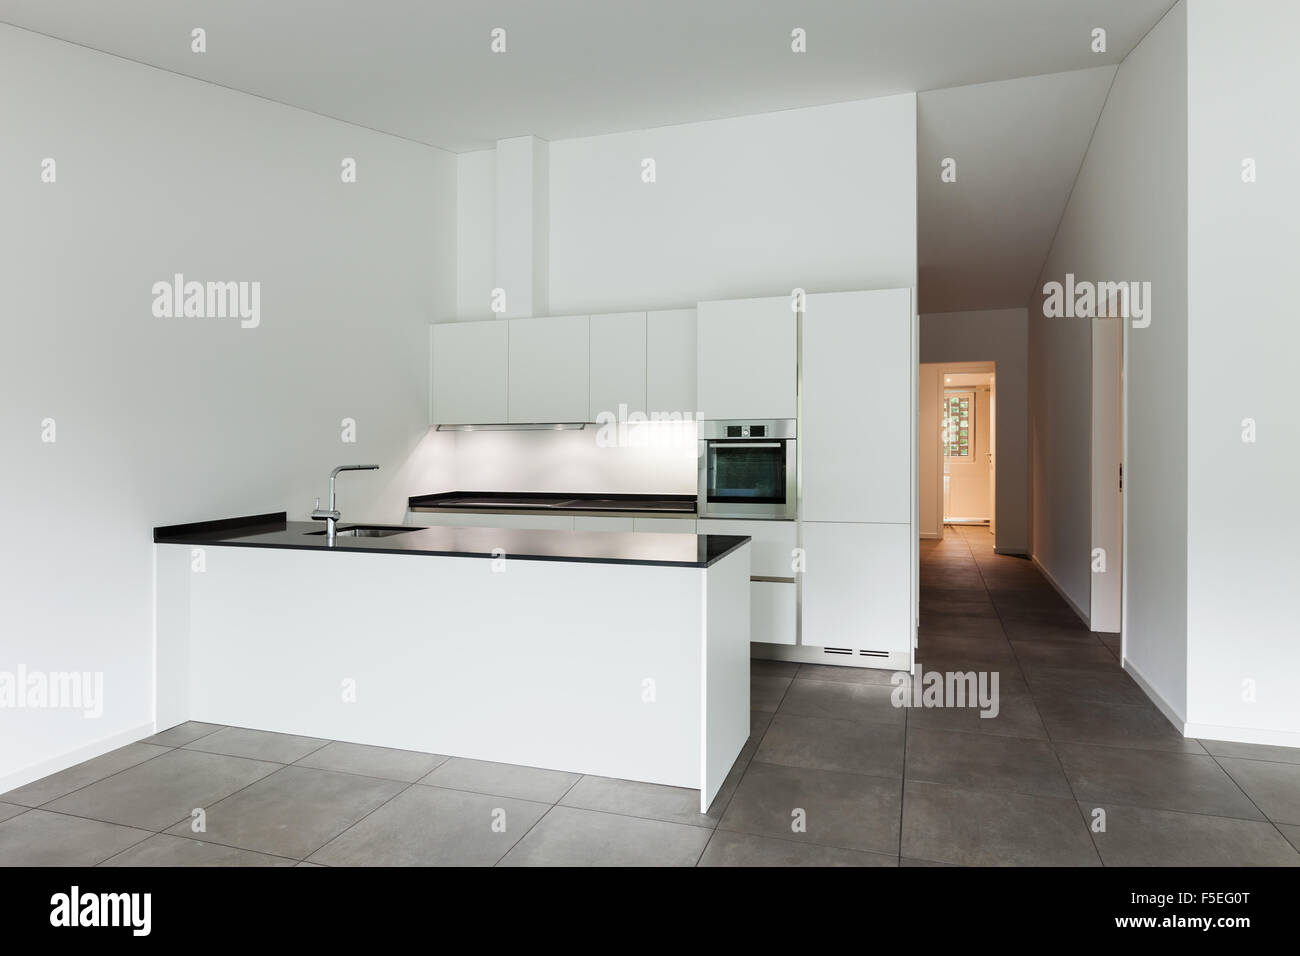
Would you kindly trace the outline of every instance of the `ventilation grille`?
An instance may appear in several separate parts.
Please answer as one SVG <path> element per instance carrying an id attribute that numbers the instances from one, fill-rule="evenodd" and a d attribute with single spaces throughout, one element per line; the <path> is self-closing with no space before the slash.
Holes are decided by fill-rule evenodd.
<path id="1" fill-rule="evenodd" d="M 823 652 L 828 654 L 847 655 L 851 656 L 853 652 L 852 649 L 846 648 L 833 648 L 828 647 L 823 648 Z"/>
<path id="2" fill-rule="evenodd" d="M 875 657 L 879 657 L 881 658 L 890 656 L 889 652 L 866 650 L 859 650 L 858 653 L 863 656 Z"/>

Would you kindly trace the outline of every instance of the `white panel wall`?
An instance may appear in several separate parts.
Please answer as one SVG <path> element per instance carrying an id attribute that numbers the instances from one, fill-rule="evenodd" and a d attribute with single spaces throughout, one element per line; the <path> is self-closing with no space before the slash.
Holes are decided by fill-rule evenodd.
<path id="1" fill-rule="evenodd" d="M 152 529 L 157 525 L 284 508 L 300 518 L 327 489 L 328 470 L 345 461 L 379 462 L 383 471 L 340 479 L 343 513 L 378 520 L 400 519 L 414 470 L 420 487 L 441 481 L 437 441 L 427 440 L 428 322 L 451 315 L 455 306 L 456 161 L 450 154 L 0 25 L 0 209 L 0 285 L 4 290 L 4 346 L 0 351 L 0 495 L 6 503 L 7 547 L 0 556 L 1 667 L 104 672 L 104 716 L 93 720 L 67 710 L 5 710 L 0 718 L 0 790 L 20 782 L 25 767 L 50 772 L 70 753 L 89 756 L 106 741 L 147 732 L 152 722 Z M 243 330 L 236 319 L 154 318 L 151 287 L 178 272 L 198 281 L 261 281 L 260 325 Z M 57 183 L 40 182 L 41 161 L 48 156 L 57 162 Z M 357 159 L 358 182 L 341 183 L 342 158 Z M 341 442 L 343 418 L 356 421 L 356 443 Z M 41 442 L 45 418 L 56 420 L 56 442 Z"/>
<path id="2" fill-rule="evenodd" d="M 997 379 L 997 508 L 996 545 L 1004 553 L 1027 553 L 1029 516 L 1028 417 L 1028 314 L 1026 309 L 1004 309 L 1000 310 L 923 314 L 920 319 L 920 361 L 924 363 L 995 362 Z M 942 519 L 941 504 L 934 521 L 928 526 L 925 518 L 927 502 L 921 502 L 923 530 L 934 529 Z M 925 448 L 921 452 L 921 464 L 925 467 Z M 941 458 L 936 466 L 942 470 Z"/>
<path id="3" fill-rule="evenodd" d="M 911 94 L 550 143 L 550 312 L 557 314 L 690 307 L 703 300 L 789 294 L 794 287 L 825 291 L 916 286 L 916 97 Z M 484 230 L 493 218 L 490 196 L 476 177 L 465 180 L 461 199 L 462 247 L 482 252 Z M 473 251 L 460 268 L 460 318 L 485 317 L 489 289 Z M 657 180 L 652 184 L 641 182 L 642 159 L 655 159 Z"/>
<path id="4" fill-rule="evenodd" d="M 1187 642 L 1187 311 L 1187 85 L 1186 6 L 1176 5 L 1121 64 L 1037 287 L 1071 273 L 1087 281 L 1151 281 L 1153 305 L 1150 327 L 1127 331 L 1125 500 L 1127 556 L 1126 660 L 1175 714 L 1185 714 Z M 1090 325 L 1088 319 L 1044 318 L 1037 297 L 1029 313 L 1033 552 L 1076 603 L 1087 608 L 1090 592 L 1089 432 L 1090 428 Z M 999 365 L 999 412 L 1003 403 L 1001 369 Z"/>
<path id="5" fill-rule="evenodd" d="M 457 154 L 457 232 L 458 238 L 456 315 L 460 320 L 493 318 L 490 299 L 495 279 L 495 225 L 496 155 L 495 149 Z"/>
<path id="6" fill-rule="evenodd" d="M 1296 320 L 1295 264 L 1300 247 L 1300 188 L 1295 163 L 1300 151 L 1300 127 L 1294 119 L 1300 83 L 1294 40 L 1300 33 L 1300 6 L 1285 0 L 1239 0 L 1234 3 L 1197 1 L 1188 5 L 1189 311 L 1187 402 L 1188 406 L 1188 718 L 1198 734 L 1300 746 L 1300 646 L 1293 596 L 1300 574 L 1294 482 L 1300 463 L 1294 381 L 1300 346 L 1300 324 Z M 1256 161 L 1257 182 L 1242 183 L 1242 160 L 1248 156 Z M 1242 442 L 1243 420 L 1254 419 L 1258 438 L 1253 444 Z"/>
<path id="7" fill-rule="evenodd" d="M 629 427 L 625 445 L 602 445 L 601 432 L 591 424 L 585 430 L 563 431 L 444 433 L 439 437 L 453 438 L 456 484 L 461 490 L 596 493 L 650 493 L 696 495 L 697 478 L 696 428 L 693 422 L 649 424 Z M 430 488 L 429 492 L 448 489 Z"/>

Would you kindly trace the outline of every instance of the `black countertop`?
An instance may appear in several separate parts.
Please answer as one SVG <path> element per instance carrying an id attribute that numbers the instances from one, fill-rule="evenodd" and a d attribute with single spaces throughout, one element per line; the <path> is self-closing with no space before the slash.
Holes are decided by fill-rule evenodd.
<path id="1" fill-rule="evenodd" d="M 408 498 L 409 507 L 416 510 L 456 510 L 482 512 L 569 512 L 650 513 L 670 516 L 695 514 L 697 498 L 693 495 L 527 493 L 454 491 Z"/>
<path id="2" fill-rule="evenodd" d="M 745 536 L 705 534 L 609 532 L 450 527 L 424 527 L 385 537 L 361 538 L 338 536 L 332 548 L 326 541 L 323 521 L 289 522 L 284 512 L 154 528 L 154 543 L 325 551 L 492 558 L 504 556 L 510 559 L 706 568 L 751 539 Z M 340 530 L 363 522 L 340 522 Z"/>

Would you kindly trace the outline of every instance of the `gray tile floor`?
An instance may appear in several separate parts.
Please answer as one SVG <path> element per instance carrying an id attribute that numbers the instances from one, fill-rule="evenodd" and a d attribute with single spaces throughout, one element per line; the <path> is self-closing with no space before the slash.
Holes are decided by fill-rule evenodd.
<path id="1" fill-rule="evenodd" d="M 0 796 L 0 865 L 211 866 L 499 865 L 832 866 L 962 865 L 1300 865 L 1300 750 L 1184 740 L 1119 667 L 1115 636 L 1089 633 L 1027 560 L 995 555 L 987 529 L 949 528 L 942 542 L 922 542 L 920 666 L 925 670 L 998 670 L 1001 695 L 999 715 L 990 719 L 969 708 L 895 708 L 888 672 L 756 661 L 752 671 L 753 734 L 709 815 L 700 815 L 695 791 L 198 723 L 184 724 Z M 194 831 L 193 808 L 204 808 L 203 832 Z"/>

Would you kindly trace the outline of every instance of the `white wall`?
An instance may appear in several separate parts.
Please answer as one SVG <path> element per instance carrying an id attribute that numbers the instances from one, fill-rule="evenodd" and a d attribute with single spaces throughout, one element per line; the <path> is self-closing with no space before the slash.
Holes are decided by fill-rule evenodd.
<path id="1" fill-rule="evenodd" d="M 997 401 L 996 546 L 1001 553 L 1024 554 L 1028 549 L 1028 515 L 1027 426 L 1028 388 L 1027 316 L 1026 309 L 1004 309 L 1000 310 L 928 314 L 920 316 L 920 362 L 925 363 L 954 363 L 992 361 L 996 363 Z"/>
<path id="2" fill-rule="evenodd" d="M 697 301 L 784 294 L 798 286 L 811 292 L 916 286 L 916 97 L 906 94 L 870 100 L 553 142 L 550 146 L 549 312 L 557 315 L 695 306 Z M 473 154 L 460 160 L 476 174 L 462 177 L 459 318 L 486 318 L 490 273 L 482 265 L 483 250 L 490 247 L 491 193 L 484 182 L 489 154 Z M 657 182 L 642 182 L 642 159 L 655 159 Z"/>
<path id="3" fill-rule="evenodd" d="M 106 701 L 99 720 L 60 710 L 0 710 L 0 791 L 149 731 L 152 719 L 152 526 L 284 508 L 300 518 L 326 489 L 328 469 L 341 462 L 378 462 L 384 471 L 340 479 L 341 508 L 355 518 L 399 519 L 407 496 L 438 476 L 438 443 L 427 439 L 427 324 L 455 311 L 456 161 L 450 154 L 0 25 L 0 209 L 0 286 L 4 291 L 4 348 L 0 350 L 0 497 L 5 503 L 6 547 L 0 557 L 0 669 L 103 671 Z M 151 285 L 179 271 L 194 280 L 261 281 L 261 326 L 242 330 L 237 319 L 154 318 Z M 342 157 L 358 160 L 358 183 L 340 183 Z M 355 418 L 359 440 L 342 444 L 340 421 Z M 39 181 L 44 157 L 57 161 L 57 183 Z M 42 443 L 42 419 L 56 419 L 56 443 Z"/>
<path id="4" fill-rule="evenodd" d="M 495 149 L 460 154 L 456 157 L 457 169 L 457 297 L 456 318 L 464 320 L 493 318 L 490 306 L 491 289 L 495 286 L 495 201 L 496 179 Z"/>
<path id="5" fill-rule="evenodd" d="M 1188 482 L 1187 500 L 1188 718 L 1198 734 L 1300 746 L 1300 643 L 1293 596 L 1300 577 L 1295 482 L 1300 461 L 1293 381 L 1300 343 L 1294 273 L 1300 245 L 1300 188 L 1294 163 L 1300 152 L 1300 125 L 1294 119 L 1300 84 L 1294 39 L 1300 34 L 1300 6 L 1289 0 L 1196 0 L 1188 5 L 1188 176 L 1189 372 L 1186 384 Z M 1257 161 L 1257 183 L 1243 184 L 1240 171 L 1245 156 Z M 1256 421 L 1257 442 L 1242 443 L 1242 420 Z M 1255 701 L 1245 699 L 1245 681 L 1255 682 Z"/>
<path id="6" fill-rule="evenodd" d="M 1075 603 L 1086 610 L 1090 602 L 1090 482 L 1091 334 L 1087 318 L 1045 318 L 1040 295 L 1044 282 L 1063 280 L 1067 271 L 1086 281 L 1151 281 L 1152 314 L 1149 328 L 1127 330 L 1125 487 L 1127 591 L 1125 654 L 1128 663 L 1175 715 L 1185 713 L 1187 601 L 1187 253 L 1187 95 L 1186 6 L 1175 6 L 1121 64 L 1036 288 L 1029 315 L 1032 553 Z"/>

